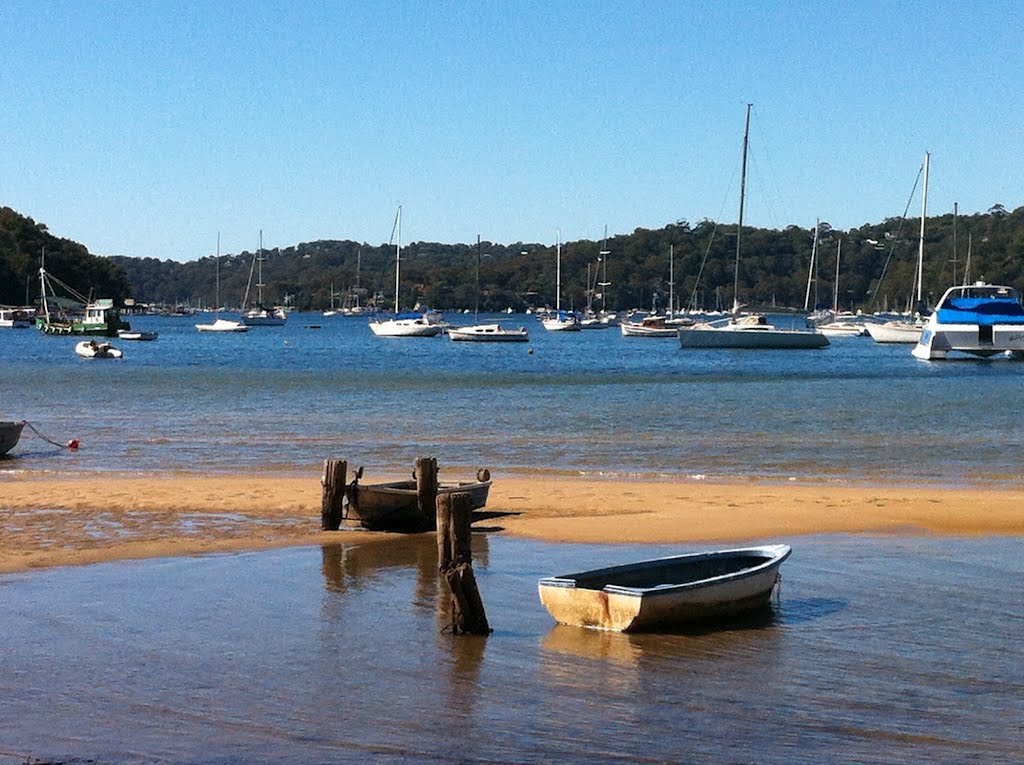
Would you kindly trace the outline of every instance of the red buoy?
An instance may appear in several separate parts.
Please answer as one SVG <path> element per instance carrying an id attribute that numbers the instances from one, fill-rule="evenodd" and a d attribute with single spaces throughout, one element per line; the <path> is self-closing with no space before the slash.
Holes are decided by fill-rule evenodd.
<path id="1" fill-rule="evenodd" d="M 79 439 L 72 439 L 67 442 L 67 448 L 74 450 L 78 449 L 79 445 Z"/>

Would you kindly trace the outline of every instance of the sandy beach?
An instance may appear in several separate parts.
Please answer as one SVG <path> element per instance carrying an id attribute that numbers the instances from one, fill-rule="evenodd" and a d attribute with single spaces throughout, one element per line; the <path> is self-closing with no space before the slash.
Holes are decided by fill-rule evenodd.
<path id="1" fill-rule="evenodd" d="M 839 533 L 975 536 L 980 535 L 1024 535 L 1023 491 L 750 483 L 723 484 L 697 480 L 653 481 L 563 477 L 539 478 L 497 477 L 486 510 L 496 515 L 476 525 L 506 535 L 553 541 L 593 543 L 722 543 L 752 541 L 789 541 L 801 535 Z M 114 560 L 249 550 L 340 541 L 385 542 L 392 535 L 347 529 L 336 532 L 320 531 L 320 475 L 273 477 L 251 474 L 204 476 L 178 474 L 144 478 L 107 475 L 55 480 L 49 476 L 27 474 L 5 477 L 0 484 L 0 573 Z"/>

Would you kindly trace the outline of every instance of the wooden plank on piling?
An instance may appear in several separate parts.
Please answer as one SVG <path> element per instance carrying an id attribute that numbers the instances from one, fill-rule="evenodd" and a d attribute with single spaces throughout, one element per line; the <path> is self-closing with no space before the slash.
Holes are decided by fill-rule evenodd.
<path id="1" fill-rule="evenodd" d="M 324 463 L 324 471 L 322 479 L 322 497 L 321 524 L 323 530 L 339 530 L 343 514 L 343 506 L 347 475 L 347 462 L 343 460 L 327 459 Z"/>
<path id="2" fill-rule="evenodd" d="M 418 509 L 425 525 L 429 528 L 430 521 L 435 518 L 435 507 L 438 494 L 437 463 L 436 458 L 416 458 L 414 475 L 416 483 Z"/>

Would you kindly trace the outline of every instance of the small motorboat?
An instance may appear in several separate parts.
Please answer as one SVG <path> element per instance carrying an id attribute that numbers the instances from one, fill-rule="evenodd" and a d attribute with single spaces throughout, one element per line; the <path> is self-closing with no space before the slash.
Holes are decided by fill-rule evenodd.
<path id="1" fill-rule="evenodd" d="M 486 342 L 525 342 L 529 341 L 528 332 L 525 327 L 515 328 L 505 328 L 496 323 L 457 327 L 450 327 L 448 332 L 449 338 L 453 341 Z"/>
<path id="2" fill-rule="evenodd" d="M 123 352 L 106 342 L 99 343 L 87 340 L 79 342 L 75 347 L 75 353 L 84 358 L 106 358 L 119 359 L 123 357 Z"/>
<path id="3" fill-rule="evenodd" d="M 23 421 L 0 421 L 0 456 L 4 455 L 17 445 L 23 428 L 26 423 Z"/>
<path id="4" fill-rule="evenodd" d="M 152 341 L 157 339 L 159 334 L 157 331 L 127 330 L 122 329 L 117 332 L 118 338 L 122 340 L 139 341 Z"/>
<path id="5" fill-rule="evenodd" d="M 218 318 L 212 323 L 195 324 L 196 329 L 201 332 L 248 332 L 249 326 L 237 321 Z"/>
<path id="6" fill-rule="evenodd" d="M 432 512 L 424 514 L 419 509 L 417 485 L 415 480 L 388 482 L 376 484 L 358 484 L 361 468 L 355 479 L 345 489 L 346 506 L 343 515 L 345 519 L 354 521 L 365 529 L 400 531 L 426 531 L 436 528 L 436 515 Z M 441 482 L 438 486 L 438 495 L 464 492 L 470 495 L 472 503 L 471 509 L 476 510 L 485 506 L 491 484 L 489 471 L 483 469 L 477 472 L 477 481 L 451 482 Z"/>
<path id="7" fill-rule="evenodd" d="M 738 615 L 765 607 L 779 579 L 778 569 L 791 552 L 790 546 L 782 544 L 690 554 L 663 558 L 541 579 L 539 583 L 540 600 L 559 624 L 626 632 L 667 630 L 684 625 Z"/>

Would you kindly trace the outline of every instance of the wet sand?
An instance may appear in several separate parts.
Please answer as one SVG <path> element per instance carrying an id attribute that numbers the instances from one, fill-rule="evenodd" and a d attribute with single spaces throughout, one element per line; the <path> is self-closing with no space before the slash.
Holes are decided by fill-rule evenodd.
<path id="1" fill-rule="evenodd" d="M 843 533 L 970 536 L 989 535 L 1024 536 L 1024 491 L 752 483 L 720 483 L 692 480 L 620 480 L 568 477 L 528 478 L 496 476 L 486 510 L 494 516 L 478 521 L 477 527 L 519 537 L 551 541 L 593 543 L 726 543 L 752 541 L 789 541 L 800 535 Z M 54 480 L 51 476 L 27 474 L 0 478 L 0 573 L 114 560 L 252 550 L 350 540 L 386 542 L 390 535 L 347 529 L 337 532 L 320 532 L 320 476 L 216 475 L 172 475 L 144 478 L 109 475 Z"/>

